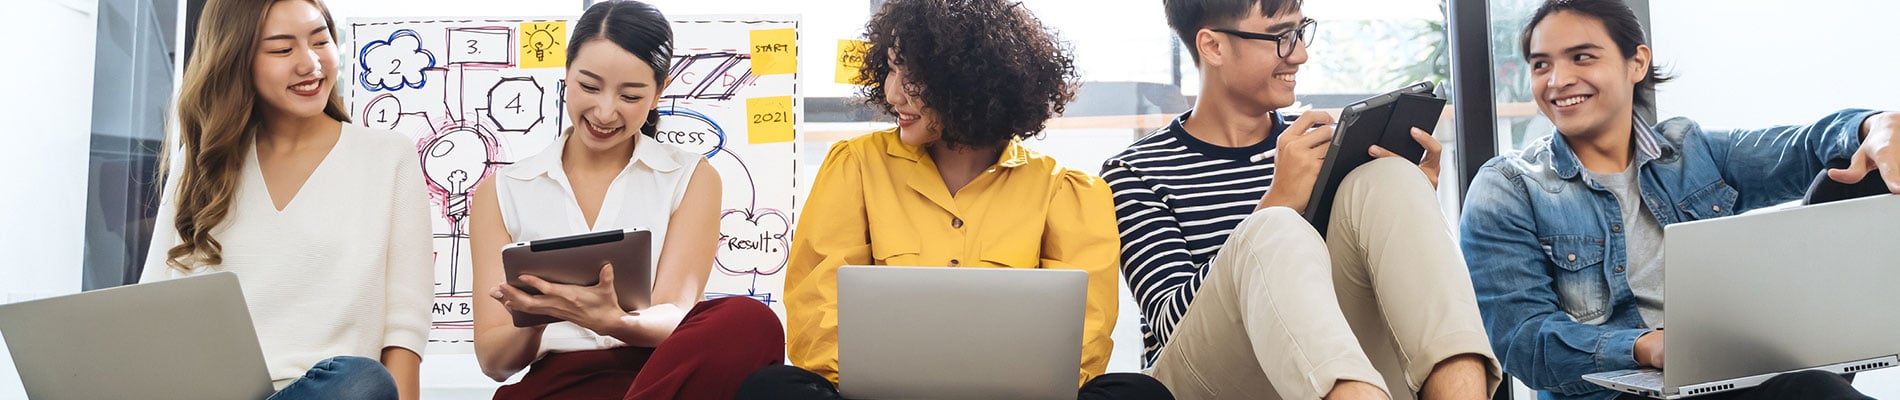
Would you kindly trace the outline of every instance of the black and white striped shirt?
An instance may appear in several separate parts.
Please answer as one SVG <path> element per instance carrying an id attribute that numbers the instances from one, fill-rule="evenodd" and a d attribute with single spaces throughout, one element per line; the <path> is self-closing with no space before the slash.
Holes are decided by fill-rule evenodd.
<path id="1" fill-rule="evenodd" d="M 1273 181 L 1275 170 L 1273 157 L 1258 157 L 1275 147 L 1275 138 L 1287 127 L 1276 114 L 1270 135 L 1258 144 L 1242 148 L 1220 147 L 1189 136 L 1182 124 L 1193 111 L 1188 112 L 1104 162 L 1102 175 L 1113 190 L 1121 241 L 1121 262 L 1123 274 L 1141 310 L 1144 347 L 1143 368 L 1150 367 L 1169 340 L 1178 321 L 1184 315 L 1208 273 L 1208 266 L 1237 224 L 1253 212 Z"/>

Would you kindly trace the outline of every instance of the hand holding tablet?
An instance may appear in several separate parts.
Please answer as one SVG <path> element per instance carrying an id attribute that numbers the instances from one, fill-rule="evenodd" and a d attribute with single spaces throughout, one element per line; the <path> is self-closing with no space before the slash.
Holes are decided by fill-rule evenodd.
<path id="1" fill-rule="evenodd" d="M 1428 137 L 1443 111 L 1446 100 L 1432 94 L 1432 82 L 1421 82 L 1400 89 L 1368 98 L 1345 107 L 1321 167 L 1303 214 L 1322 236 L 1326 233 L 1336 190 L 1348 173 L 1374 159 L 1373 152 L 1384 152 L 1380 156 L 1398 156 L 1416 164 L 1423 162 L 1431 164 L 1427 170 L 1436 170 L 1436 151 L 1428 152 L 1427 145 L 1436 145 L 1436 140 L 1420 140 L 1417 135 L 1422 134 Z M 1434 156 L 1426 160 L 1428 153 Z"/>
<path id="2" fill-rule="evenodd" d="M 527 327 L 565 320 L 560 317 L 546 314 L 570 314 L 592 302 L 587 300 L 611 292 L 623 312 L 647 308 L 650 302 L 651 280 L 651 232 L 643 229 L 605 231 L 510 244 L 503 248 L 503 264 L 508 286 L 520 292 L 517 296 L 501 293 L 517 327 Z M 608 287 L 597 287 L 604 282 L 611 282 Z M 544 310 L 544 314 L 524 310 Z"/>

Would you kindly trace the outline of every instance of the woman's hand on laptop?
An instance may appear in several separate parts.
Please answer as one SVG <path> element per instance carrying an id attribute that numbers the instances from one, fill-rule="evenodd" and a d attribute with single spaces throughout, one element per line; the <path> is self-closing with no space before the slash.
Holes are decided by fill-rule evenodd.
<path id="1" fill-rule="evenodd" d="M 1440 169 L 1440 154 L 1442 150 L 1442 144 L 1429 133 L 1414 126 L 1410 131 L 1412 138 L 1426 150 L 1418 165 L 1435 190 L 1437 188 Z M 1399 155 L 1375 144 L 1369 150 L 1369 154 L 1375 158 L 1398 157 Z"/>
<path id="2" fill-rule="evenodd" d="M 590 286 L 553 283 L 528 274 L 521 275 L 520 280 L 539 291 L 542 295 L 533 295 L 504 283 L 498 286 L 494 297 L 511 310 L 550 316 L 571 322 L 596 332 L 604 333 L 622 325 L 621 317 L 629 315 L 618 306 L 611 265 L 602 265 L 598 283 Z"/>
<path id="3" fill-rule="evenodd" d="M 1633 354 L 1639 366 L 1664 369 L 1664 330 L 1655 330 L 1644 334 L 1637 339 L 1634 346 Z"/>

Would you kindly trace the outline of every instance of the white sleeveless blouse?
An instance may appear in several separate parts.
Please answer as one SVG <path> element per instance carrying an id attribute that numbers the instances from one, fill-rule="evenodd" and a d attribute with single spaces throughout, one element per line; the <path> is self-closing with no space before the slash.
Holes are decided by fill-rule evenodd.
<path id="1" fill-rule="evenodd" d="M 553 142 L 547 149 L 499 170 L 495 186 L 502 220 L 513 241 L 521 242 L 610 229 L 641 228 L 652 232 L 652 268 L 657 268 L 660 251 L 664 246 L 670 216 L 680 206 L 692 175 L 702 157 L 643 135 L 635 134 L 635 149 L 632 160 L 610 184 L 593 227 L 588 225 L 562 167 L 561 158 L 568 134 Z M 627 345 L 612 336 L 601 335 L 569 322 L 558 322 L 547 325 L 536 358 L 551 352 L 571 352 L 621 347 Z"/>

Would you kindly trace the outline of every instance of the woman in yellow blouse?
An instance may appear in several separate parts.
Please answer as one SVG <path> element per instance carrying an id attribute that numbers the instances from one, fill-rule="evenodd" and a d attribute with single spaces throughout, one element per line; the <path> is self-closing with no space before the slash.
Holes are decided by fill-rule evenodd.
<path id="1" fill-rule="evenodd" d="M 871 44 L 860 77 L 866 102 L 895 117 L 898 127 L 837 142 L 822 165 L 798 224 L 786 277 L 788 355 L 796 367 L 774 366 L 754 374 L 741 389 L 740 398 L 837 398 L 837 271 L 842 265 L 881 265 L 1077 269 L 1089 274 L 1082 358 L 1078 362 L 1079 397 L 1167 398 L 1166 388 L 1140 374 L 1103 374 L 1112 349 L 1110 335 L 1117 316 L 1119 238 L 1109 186 L 1097 178 L 1022 146 L 1020 139 L 1042 132 L 1045 122 L 1071 99 L 1076 70 L 1053 34 L 1023 8 L 1005 0 L 888 0 L 866 26 Z"/>

